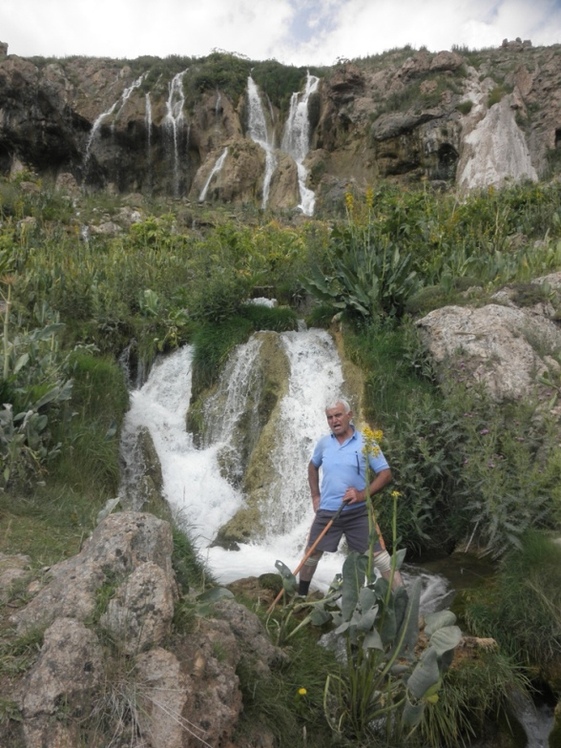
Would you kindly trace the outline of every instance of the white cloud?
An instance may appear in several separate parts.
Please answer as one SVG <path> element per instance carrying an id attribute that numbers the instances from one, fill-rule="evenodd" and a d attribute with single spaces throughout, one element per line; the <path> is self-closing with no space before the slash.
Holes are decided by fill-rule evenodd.
<path id="1" fill-rule="evenodd" d="M 299 65 L 331 64 L 339 57 L 363 57 L 408 44 L 416 48 L 424 46 L 433 51 L 464 45 L 472 49 L 500 45 L 504 38 L 532 39 L 534 46 L 561 43 L 561 11 L 556 0 L 345 0 L 156 0 L 2 0 L 0 7 L 0 40 L 9 43 L 9 52 L 23 56 L 54 56 L 79 55 L 135 58 L 144 55 L 166 56 L 170 55 L 203 56 L 215 48 L 236 52 L 257 60 L 272 58 Z"/>

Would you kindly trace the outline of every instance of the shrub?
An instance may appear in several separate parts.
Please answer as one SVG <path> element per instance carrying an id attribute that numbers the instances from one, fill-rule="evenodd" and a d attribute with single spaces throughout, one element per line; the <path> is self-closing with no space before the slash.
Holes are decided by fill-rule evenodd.
<path id="1" fill-rule="evenodd" d="M 456 108 L 461 114 L 466 115 L 470 113 L 473 107 L 473 102 L 470 100 L 466 100 L 461 102 L 456 106 Z"/>
<path id="2" fill-rule="evenodd" d="M 499 642 L 500 648 L 522 665 L 535 668 L 538 674 L 553 673 L 561 664 L 561 548 L 547 534 L 530 528 L 521 538 L 520 547 L 506 554 L 501 561 L 492 592 L 487 589 L 478 593 L 472 592 L 466 600 L 465 615 L 468 626 L 477 636 L 492 636 Z"/>

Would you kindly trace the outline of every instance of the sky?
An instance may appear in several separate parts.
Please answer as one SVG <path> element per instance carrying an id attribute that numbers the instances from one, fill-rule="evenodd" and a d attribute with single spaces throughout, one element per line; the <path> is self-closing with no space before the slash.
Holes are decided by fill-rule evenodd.
<path id="1" fill-rule="evenodd" d="M 201 57 L 215 50 L 235 53 L 257 61 L 272 59 L 291 65 L 333 65 L 337 60 L 365 57 L 410 44 L 415 50 L 425 46 L 431 53 L 462 46 L 472 50 L 500 46 L 504 38 L 530 40 L 535 47 L 561 43 L 561 0 L 127 0 L 0 0 L 0 41 L 8 44 L 8 53 L 23 56 L 63 57 L 73 55 L 134 59 L 146 55 L 165 58 L 170 55 Z"/>

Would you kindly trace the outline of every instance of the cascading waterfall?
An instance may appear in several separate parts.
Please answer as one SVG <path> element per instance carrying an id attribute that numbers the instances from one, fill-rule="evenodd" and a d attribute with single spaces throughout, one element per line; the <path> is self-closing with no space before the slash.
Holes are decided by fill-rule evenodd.
<path id="1" fill-rule="evenodd" d="M 268 200 L 271 180 L 277 164 L 273 140 L 269 135 L 265 116 L 262 105 L 260 94 L 257 86 L 251 75 L 248 78 L 247 92 L 248 96 L 249 114 L 248 131 L 251 139 L 261 147 L 265 151 L 266 163 L 263 184 L 262 208 L 266 207 Z"/>
<path id="2" fill-rule="evenodd" d="M 310 96 L 318 90 L 319 78 L 308 73 L 305 87 L 303 92 L 296 92 L 292 94 L 288 119 L 285 125 L 281 148 L 293 158 L 297 166 L 300 195 L 301 201 L 299 207 L 305 215 L 313 215 L 315 202 L 315 193 L 305 186 L 308 173 L 303 163 L 309 149 L 310 141 L 308 104 Z"/>
<path id="3" fill-rule="evenodd" d="M 125 88 L 118 99 L 111 105 L 111 107 L 99 115 L 94 122 L 91 129 L 86 146 L 84 160 L 84 166 L 87 166 L 90 157 L 92 145 L 101 126 L 108 118 L 113 117 L 113 123 L 118 117 L 133 91 L 141 85 L 146 74 L 142 74 L 139 78 L 134 81 L 130 86 Z"/>
<path id="4" fill-rule="evenodd" d="M 164 125 L 168 128 L 171 133 L 173 168 L 173 189 L 175 198 L 179 195 L 179 175 L 180 171 L 179 156 L 179 135 L 184 119 L 184 111 L 185 97 L 183 89 L 183 77 L 187 71 L 185 70 L 174 76 L 169 85 L 169 89 L 168 98 L 166 102 L 166 114 L 164 120 Z"/>
<path id="5" fill-rule="evenodd" d="M 206 198 L 206 197 L 211 181 L 215 175 L 219 173 L 223 166 L 228 152 L 227 146 L 222 153 L 218 158 L 215 163 L 207 179 L 199 196 L 199 202 L 203 202 Z"/>
<path id="6" fill-rule="evenodd" d="M 233 437 L 237 424 L 247 411 L 247 400 L 259 385 L 256 363 L 261 343 L 258 334 L 236 349 L 227 365 L 216 393 L 205 408 L 206 437 L 204 446 L 197 448 L 186 429 L 185 418 L 190 401 L 192 349 L 189 345 L 164 358 L 154 366 L 145 384 L 132 392 L 130 409 L 123 428 L 122 454 L 125 465 L 121 495 L 131 495 L 135 493 L 136 469 L 142 471 L 136 446 L 139 431 L 146 428 L 150 433 L 161 465 L 164 495 L 218 581 L 225 584 L 240 578 L 274 571 L 277 558 L 294 569 L 301 559 L 313 513 L 307 482 L 307 465 L 316 439 L 327 430 L 324 411 L 326 401 L 340 391 L 343 380 L 341 363 L 331 336 L 324 330 L 281 333 L 280 339 L 290 363 L 288 390 L 281 403 L 280 432 L 277 436 L 278 451 L 274 455 L 279 474 L 271 479 L 265 504 L 266 532 L 262 540 L 240 545 L 240 551 L 231 551 L 211 545 L 218 531 L 245 504 L 242 492 L 221 476 L 219 466 L 224 464 L 225 453 L 235 461 Z M 342 565 L 343 553 L 326 554 L 314 578 L 314 584 L 325 591 Z M 447 588 L 446 579 L 435 575 L 425 575 L 424 609 L 441 597 Z"/>
<path id="7" fill-rule="evenodd" d="M 152 141 L 152 109 L 150 93 L 148 91 L 145 96 L 145 116 L 146 138 L 147 155 L 148 175 L 149 187 L 152 188 L 152 174 L 151 163 Z"/>
<path id="8" fill-rule="evenodd" d="M 311 504 L 307 479 L 307 466 L 317 437 L 327 430 L 324 409 L 328 399 L 340 393 L 344 380 L 340 361 L 331 336 L 323 331 L 314 330 L 306 332 L 287 332 L 280 337 L 290 365 L 290 376 L 287 393 L 281 404 L 281 417 L 282 429 L 278 441 L 278 478 L 272 481 L 266 514 L 266 527 L 269 535 L 289 534 L 298 527 L 305 533 L 312 519 Z"/>

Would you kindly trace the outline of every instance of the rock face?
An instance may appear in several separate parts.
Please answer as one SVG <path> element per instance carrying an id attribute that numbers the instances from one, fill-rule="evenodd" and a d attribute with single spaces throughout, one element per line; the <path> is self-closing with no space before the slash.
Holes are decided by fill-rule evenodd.
<path id="1" fill-rule="evenodd" d="M 274 665 L 286 656 L 271 644 L 257 617 L 230 597 L 216 604 L 210 616 L 205 615 L 204 627 L 195 627 L 191 633 L 172 631 L 171 622 L 179 598 L 171 563 L 172 537 L 170 524 L 144 512 L 125 512 L 112 514 L 101 522 L 78 555 L 49 569 L 42 586 L 28 604 L 12 616 L 18 632 L 45 631 L 39 655 L 22 680 L 12 683 L 12 691 L 2 696 L 18 704 L 23 718 L 16 738 L 12 730 L 9 739 L 29 748 L 78 746 L 84 744 L 98 747 L 113 742 L 147 748 L 184 748 L 200 745 L 236 747 L 232 737 L 243 707 L 239 680 L 236 671 L 242 663 L 259 677 L 266 677 Z M 25 560 L 17 557 L 5 557 L 5 569 L 20 569 Z M 4 740 L 0 724 L 0 743 Z"/>
<path id="2" fill-rule="evenodd" d="M 520 400 L 533 397 L 544 404 L 551 400 L 561 369 L 555 357 L 561 349 L 561 328 L 554 318 L 554 310 L 551 304 L 537 300 L 529 306 L 517 306 L 514 290 L 506 288 L 495 294 L 493 302 L 482 306 L 449 306 L 433 311 L 418 321 L 417 325 L 428 350 L 444 378 L 451 376 L 457 381 L 465 381 L 472 385 L 481 386 L 497 401 Z M 561 283 L 561 274 L 557 273 L 534 281 L 536 289 L 545 285 L 555 293 Z"/>
<path id="3" fill-rule="evenodd" d="M 208 58 L 164 61 L 145 57 L 126 63 L 103 58 L 27 59 L 0 53 L 0 174 L 28 168 L 63 185 L 169 195 L 181 198 L 304 211 L 304 189 L 317 197 L 316 208 L 328 208 L 350 184 L 362 188 L 383 177 L 407 184 L 422 180 L 466 189 L 548 177 L 552 154 L 561 146 L 559 123 L 561 116 L 561 57 L 558 46 L 534 49 L 530 43 L 509 44 L 479 53 L 393 51 L 379 57 L 344 63 L 317 71 L 318 86 L 307 87 L 306 69 L 279 68 L 274 79 L 267 65 L 216 53 Z M 256 77 L 258 97 L 249 97 L 250 76 Z M 292 81 L 293 92 L 281 90 L 283 78 Z M 255 113 L 262 128 L 256 136 Z"/>

